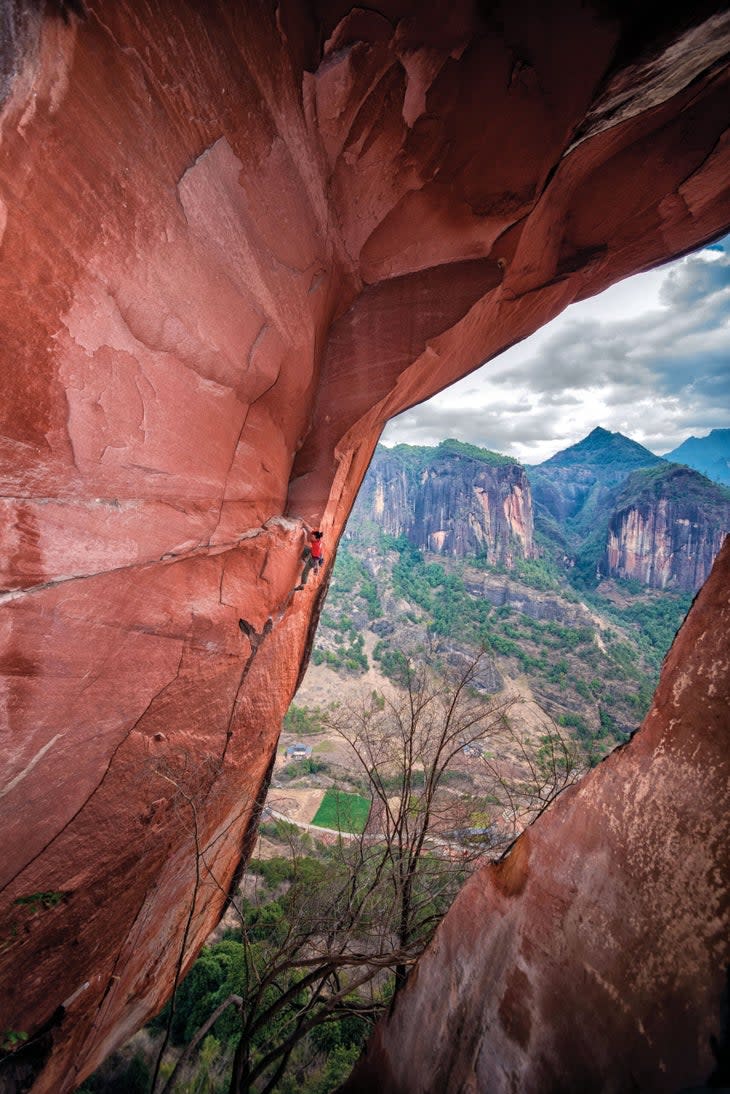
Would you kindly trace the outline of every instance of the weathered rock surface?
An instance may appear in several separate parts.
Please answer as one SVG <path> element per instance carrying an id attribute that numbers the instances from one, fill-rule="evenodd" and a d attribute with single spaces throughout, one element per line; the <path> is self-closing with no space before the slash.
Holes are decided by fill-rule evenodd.
<path id="1" fill-rule="evenodd" d="M 545 1091 L 676 1092 L 705 1084 L 727 1088 L 726 968 L 730 959 L 730 794 L 728 771 L 730 727 L 730 537 L 667 657 L 652 709 L 642 727 L 627 745 L 615 751 L 526 831 L 503 861 L 476 874 L 458 897 L 387 1020 L 376 1029 L 367 1054 L 344 1089 L 350 1094 L 376 1089 L 384 1094 L 473 1090 L 541 1094 Z"/>
<path id="2" fill-rule="evenodd" d="M 355 537 L 366 535 L 368 525 L 376 524 L 379 530 L 395 537 L 402 536 L 419 549 L 456 557 L 481 556 L 491 565 L 502 563 L 510 567 L 516 558 L 530 558 L 534 553 L 532 508 L 529 484 L 523 467 L 512 460 L 485 452 L 482 459 L 457 442 L 446 442 L 434 449 L 400 445 L 391 450 L 377 449 L 348 525 L 348 531 Z"/>
<path id="3" fill-rule="evenodd" d="M 4 0 L 0 8 L 0 326 L 5 364 L 0 419 L 3 522 L 1 876 L 0 1028 L 29 1032 L 36 1094 L 66 1094 L 160 1004 L 218 917 L 248 839 L 280 726 L 306 654 L 323 584 L 293 595 L 303 537 L 296 517 L 323 525 L 331 556 L 384 421 L 524 337 L 571 302 L 720 235 L 730 225 L 727 12 L 711 4 L 678 16 L 663 8 L 652 26 L 628 10 L 565 0 L 544 8 L 519 1 L 497 6 L 386 3 L 379 12 L 338 4 L 99 0 L 50 4 Z M 660 919 L 675 906 L 674 863 L 662 858 L 654 895 Z M 681 757 L 688 787 L 697 782 L 702 745 L 692 741 Z M 626 900 L 620 881 L 591 877 L 609 902 Z M 551 891 L 558 905 L 570 850 L 562 846 Z M 694 856 L 714 813 L 711 805 L 696 818 Z M 623 961 L 620 951 L 597 970 L 611 984 Z M 523 975 L 515 964 L 513 997 L 522 996 Z M 602 820 L 591 829 L 599 842 L 612 831 Z M 547 968 L 531 990 L 547 991 Z M 716 1006 L 708 979 L 707 1013 Z"/>
<path id="4" fill-rule="evenodd" d="M 630 478 L 609 521 L 606 549 L 600 568 L 602 573 L 611 577 L 632 578 L 650 587 L 694 592 L 704 583 L 725 537 L 730 531 L 730 493 L 688 468 L 674 466 L 648 475 L 639 474 Z"/>

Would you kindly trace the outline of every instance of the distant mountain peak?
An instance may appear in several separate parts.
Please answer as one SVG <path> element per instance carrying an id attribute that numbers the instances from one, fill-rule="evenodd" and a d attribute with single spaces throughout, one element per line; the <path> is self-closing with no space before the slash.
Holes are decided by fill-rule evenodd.
<path id="1" fill-rule="evenodd" d="M 653 465 L 660 462 L 660 458 L 638 443 L 619 432 L 612 432 L 598 425 L 583 439 L 556 454 L 538 466 L 542 468 L 569 467 L 577 465 L 588 467 L 604 466 L 608 464 L 627 469 Z"/>
<path id="2" fill-rule="evenodd" d="M 691 435 L 675 449 L 664 455 L 665 459 L 685 448 L 685 446 L 694 446 L 699 445 L 714 449 L 719 449 L 725 452 L 730 444 L 730 428 L 714 428 L 707 434 L 700 437 Z"/>
<path id="3" fill-rule="evenodd" d="M 730 428 L 716 428 L 704 437 L 691 436 L 676 448 L 664 455 L 664 459 L 689 466 L 714 481 L 726 485 L 730 485 Z"/>

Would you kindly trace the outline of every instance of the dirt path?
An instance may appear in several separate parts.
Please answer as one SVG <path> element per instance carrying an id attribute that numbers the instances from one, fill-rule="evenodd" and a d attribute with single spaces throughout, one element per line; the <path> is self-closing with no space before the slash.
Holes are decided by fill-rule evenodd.
<path id="1" fill-rule="evenodd" d="M 271 788 L 266 798 L 266 807 L 274 812 L 281 814 L 286 819 L 296 822 L 310 823 L 317 811 L 325 794 L 325 789 L 295 788 Z"/>

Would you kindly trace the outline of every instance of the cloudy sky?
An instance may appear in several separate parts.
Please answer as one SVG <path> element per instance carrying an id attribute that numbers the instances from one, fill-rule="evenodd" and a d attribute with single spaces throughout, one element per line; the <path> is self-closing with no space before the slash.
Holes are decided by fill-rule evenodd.
<path id="1" fill-rule="evenodd" d="M 653 271 L 624 280 L 592 299 L 573 305 L 530 338 L 507 351 L 444 392 L 393 420 L 383 433 L 382 443 L 434 444 L 452 436 L 535 464 L 579 440 L 597 426 L 626 434 L 658 454 L 669 451 L 690 435 L 705 436 L 713 427 L 730 427 L 730 239 L 729 235 L 718 244 Z"/>

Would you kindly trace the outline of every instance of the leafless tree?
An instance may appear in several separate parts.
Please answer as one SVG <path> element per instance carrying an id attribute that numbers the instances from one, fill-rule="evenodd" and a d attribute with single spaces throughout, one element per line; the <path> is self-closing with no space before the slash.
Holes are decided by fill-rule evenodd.
<path id="1" fill-rule="evenodd" d="M 505 836 L 511 832 L 510 845 L 522 830 L 537 819 L 560 793 L 581 778 L 587 767 L 575 742 L 541 711 L 541 724 L 538 731 L 529 737 L 508 719 L 504 727 L 503 746 L 495 755 L 483 753 L 480 759 L 493 783 L 495 798 L 500 804 Z"/>
<path id="2" fill-rule="evenodd" d="M 511 722 L 515 701 L 488 699 L 475 688 L 483 655 L 479 654 L 455 675 L 437 675 L 415 660 L 404 659 L 401 687 L 332 709 L 325 719 L 326 728 L 347 744 L 360 770 L 359 789 L 370 801 L 369 821 L 363 833 L 349 833 L 345 817 L 341 819 L 339 840 L 313 858 L 310 837 L 287 825 L 289 872 L 274 916 L 271 895 L 260 903 L 250 887 L 239 907 L 243 966 L 238 987 L 218 1006 L 217 1015 L 232 1006 L 240 1013 L 240 1033 L 229 1086 L 230 1094 L 273 1092 L 298 1046 L 315 1027 L 353 1014 L 373 1020 L 385 1007 L 394 987 L 398 990 L 467 876 L 485 856 L 496 857 L 513 836 L 515 827 L 537 813 L 575 777 L 576 769 L 568 743 L 548 725 L 533 748 Z M 161 1094 L 173 1091 L 190 1055 L 214 1022 L 212 1013 L 176 1064 Z M 502 766 L 490 757 L 506 741 L 513 742 L 511 765 Z"/>
<path id="3" fill-rule="evenodd" d="M 374 696 L 358 706 L 336 709 L 327 723 L 349 745 L 362 771 L 372 800 L 370 826 L 381 860 L 378 872 L 391 893 L 395 912 L 394 935 L 399 952 L 419 954 L 475 862 L 483 856 L 490 841 L 486 829 L 481 842 L 466 842 L 472 815 L 484 814 L 492 791 L 467 795 L 450 793 L 449 780 L 472 756 L 481 756 L 483 745 L 499 731 L 505 731 L 513 700 L 489 701 L 474 688 L 484 654 L 480 653 L 457 673 L 437 675 L 413 659 L 404 661 L 400 688 L 385 696 Z M 405 963 L 393 962 L 398 986 L 403 982 L 407 971 Z"/>
<path id="4" fill-rule="evenodd" d="M 230 1088 L 231 1094 L 243 1094 L 254 1087 L 263 1094 L 275 1088 L 297 1044 L 317 1025 L 338 1020 L 348 1013 L 372 1018 L 382 1010 L 383 1002 L 373 983 L 398 957 L 409 964 L 415 957 L 411 953 L 395 954 L 387 927 L 389 909 L 383 906 L 382 883 L 368 843 L 363 837 L 343 838 L 315 861 L 299 835 L 292 833 L 289 850 L 293 876 L 286 893 L 284 918 L 270 925 L 251 913 L 251 905 L 241 909 L 245 991 L 241 1013 L 241 1034 L 234 1059 Z"/>

